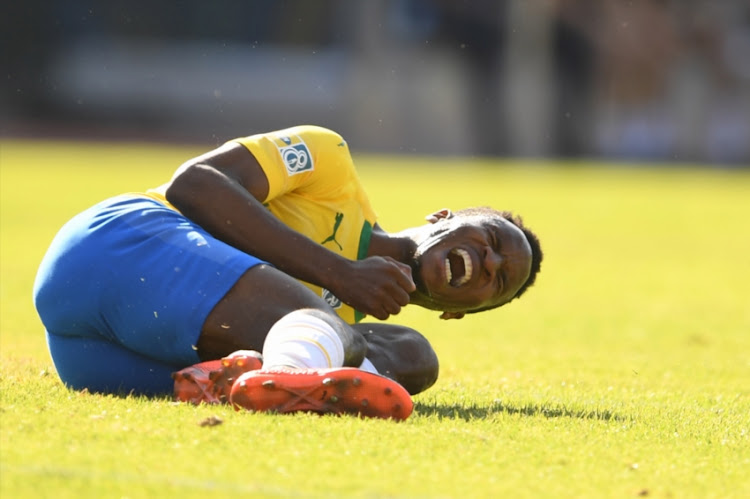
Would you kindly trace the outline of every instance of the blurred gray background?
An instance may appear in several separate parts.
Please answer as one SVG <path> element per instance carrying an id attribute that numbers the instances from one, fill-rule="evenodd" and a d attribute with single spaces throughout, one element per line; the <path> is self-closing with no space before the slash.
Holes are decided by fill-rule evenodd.
<path id="1" fill-rule="evenodd" d="M 4 3 L 1 16 L 3 73 L 0 101 L 2 135 L 220 143 L 229 138 L 302 123 L 320 124 L 341 132 L 358 151 L 438 155 L 563 158 L 591 158 L 700 163 L 717 167 L 747 167 L 750 163 L 750 3 L 746 0 L 545 0 L 428 0 L 145 1 L 26 0 Z"/>

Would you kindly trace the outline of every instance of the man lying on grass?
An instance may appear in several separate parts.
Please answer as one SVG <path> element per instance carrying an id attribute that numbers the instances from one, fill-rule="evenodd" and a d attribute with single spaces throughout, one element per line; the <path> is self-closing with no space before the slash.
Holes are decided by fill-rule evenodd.
<path id="1" fill-rule="evenodd" d="M 383 321 L 410 303 L 442 312 L 444 320 L 495 308 L 521 296 L 534 281 L 543 256 L 537 238 L 516 216 L 486 208 L 434 212 L 425 225 L 390 234 L 381 229 L 356 173 L 347 144 L 337 133 L 318 127 L 302 126 L 238 139 L 183 164 L 168 183 L 148 192 L 121 195 L 104 201 L 74 217 L 58 232 L 41 264 L 34 287 L 34 302 L 44 325 L 51 356 L 62 381 L 71 388 L 96 392 L 159 395 L 176 391 L 177 399 L 197 402 L 224 402 L 255 411 L 358 413 L 366 416 L 407 418 L 413 406 L 409 395 L 424 391 L 438 379 L 438 359 L 426 338 L 414 329 L 390 324 L 358 322 L 368 314 Z"/>

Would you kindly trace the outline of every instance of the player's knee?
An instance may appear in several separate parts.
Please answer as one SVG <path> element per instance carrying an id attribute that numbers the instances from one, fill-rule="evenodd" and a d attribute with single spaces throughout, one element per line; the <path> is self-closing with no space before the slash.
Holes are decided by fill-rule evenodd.
<path id="1" fill-rule="evenodd" d="M 408 329 L 405 333 L 403 340 L 409 344 L 407 350 L 410 354 L 410 361 L 405 367 L 403 372 L 399 373 L 399 381 L 407 390 L 412 395 L 422 392 L 431 387 L 437 381 L 439 374 L 439 361 L 437 355 L 428 340 L 420 333 L 414 330 Z"/>
<path id="2" fill-rule="evenodd" d="M 429 388 L 436 382 L 439 372 L 439 364 L 437 355 L 427 339 L 421 333 L 408 327 L 385 324 L 363 324 L 358 327 L 366 337 L 368 344 L 368 352 L 367 357 L 381 374 L 397 381 L 411 394 L 417 394 Z"/>

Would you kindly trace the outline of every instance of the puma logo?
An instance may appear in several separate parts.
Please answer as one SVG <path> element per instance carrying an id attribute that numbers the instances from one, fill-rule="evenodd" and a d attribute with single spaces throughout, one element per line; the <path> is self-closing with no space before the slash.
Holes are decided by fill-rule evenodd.
<path id="1" fill-rule="evenodd" d="M 339 212 L 335 216 L 335 220 L 333 229 L 333 233 L 319 244 L 324 245 L 329 242 L 334 242 L 338 246 L 340 250 L 344 250 L 340 243 L 336 239 L 336 234 L 340 226 L 344 216 L 344 214 Z"/>

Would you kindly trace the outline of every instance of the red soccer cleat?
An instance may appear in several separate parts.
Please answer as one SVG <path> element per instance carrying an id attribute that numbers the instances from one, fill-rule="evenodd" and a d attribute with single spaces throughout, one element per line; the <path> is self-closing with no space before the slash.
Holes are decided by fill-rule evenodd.
<path id="1" fill-rule="evenodd" d="M 254 411 L 265 411 L 283 413 L 304 411 L 325 414 L 351 414 L 388 419 L 406 420 L 413 410 L 413 403 L 407 391 L 396 382 L 388 378 L 354 368 L 335 368 L 333 369 L 279 369 L 259 370 L 245 373 L 236 380 L 231 390 L 230 401 L 237 410 L 242 408 Z"/>
<path id="2" fill-rule="evenodd" d="M 174 395 L 176 400 L 198 404 L 202 403 L 213 404 L 225 403 L 229 401 L 230 392 L 233 384 L 239 376 L 249 371 L 260 369 L 262 365 L 262 357 L 259 352 L 242 350 L 221 359 L 208 361 L 190 366 L 172 374 L 174 381 Z"/>

